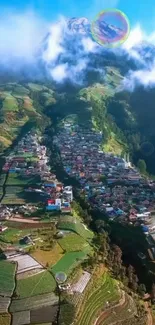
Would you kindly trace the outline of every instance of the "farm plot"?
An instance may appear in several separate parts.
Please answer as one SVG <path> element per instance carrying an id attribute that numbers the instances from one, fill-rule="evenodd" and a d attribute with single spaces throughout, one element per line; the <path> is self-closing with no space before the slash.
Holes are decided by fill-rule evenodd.
<path id="1" fill-rule="evenodd" d="M 89 246 L 89 245 L 83 238 L 76 234 L 69 234 L 67 235 L 63 238 L 59 240 L 58 241 L 59 245 L 63 248 L 62 249 L 69 252 L 70 251 L 81 251 L 85 248 Z"/>
<path id="2" fill-rule="evenodd" d="M 106 307 L 107 300 L 109 303 L 113 303 L 119 300 L 118 287 L 117 289 L 116 281 L 111 278 L 106 272 L 104 276 L 94 285 L 92 282 L 92 285 L 91 290 L 87 292 L 82 302 L 84 303 L 81 306 L 79 315 L 77 318 L 77 322 L 74 324 L 79 325 L 93 325 L 98 313 Z"/>
<path id="3" fill-rule="evenodd" d="M 10 297 L 12 294 L 14 289 L 15 283 L 15 278 L 16 264 L 14 263 L 10 263 L 7 261 L 0 261 L 0 295 L 7 297 Z"/>
<path id="4" fill-rule="evenodd" d="M 45 306 L 47 307 L 43 307 L 40 309 L 36 309 L 31 311 L 30 314 L 31 324 L 35 324 L 39 322 L 43 323 L 52 322 L 55 320 L 57 314 L 58 308 L 58 306 Z"/>
<path id="5" fill-rule="evenodd" d="M 22 255 L 18 254 L 18 255 L 11 257 L 8 258 L 9 261 L 13 261 L 18 263 L 17 270 L 17 274 L 23 273 L 24 272 L 36 269 L 40 269 L 39 270 L 43 268 L 41 264 L 40 264 L 31 257 L 30 255 L 26 254 Z"/>
<path id="6" fill-rule="evenodd" d="M 4 204 L 8 204 L 6 205 L 12 204 L 10 205 L 19 204 L 24 204 L 25 202 L 25 193 L 22 187 L 16 186 L 6 186 L 6 193 L 1 203 Z"/>
<path id="7" fill-rule="evenodd" d="M 13 313 L 13 320 L 12 325 L 21 325 L 30 324 L 30 311 L 23 311 L 21 312 Z"/>
<path id="8" fill-rule="evenodd" d="M 22 238 L 25 235 L 29 235 L 30 231 L 26 230 L 21 230 L 14 228 L 10 228 L 6 230 L 5 231 L 5 232 L 0 233 L 0 242 L 1 240 L 7 243 L 17 243 L 21 237 Z"/>
<path id="9" fill-rule="evenodd" d="M 0 176 L 0 186 L 3 186 L 6 176 L 5 172 L 4 174 L 3 172 Z"/>
<path id="10" fill-rule="evenodd" d="M 15 173 L 15 174 L 10 173 L 7 180 L 6 185 L 9 186 L 13 185 L 12 189 L 13 191 L 13 187 L 16 186 L 32 185 L 32 184 L 36 185 L 36 183 L 40 181 L 40 178 L 36 176 L 32 177 L 33 176 L 20 176 L 20 175 Z M 9 191 L 9 188 L 8 189 Z M 17 189 L 18 191 L 18 188 Z"/>
<path id="11" fill-rule="evenodd" d="M 53 265 L 57 263 L 61 258 L 63 254 L 63 250 L 62 249 L 59 245 L 58 242 L 53 249 L 49 251 L 45 251 L 40 249 L 34 250 L 36 251 L 31 254 L 32 258 L 33 257 L 40 263 L 45 266 L 46 266 L 47 262 L 49 265 Z"/>
<path id="12" fill-rule="evenodd" d="M 76 267 L 81 261 L 87 257 L 87 256 L 86 252 L 79 251 L 81 252 L 69 252 L 67 253 L 53 266 L 52 271 L 55 275 L 58 272 L 65 272 L 68 276 L 71 273 L 72 269 Z"/>
<path id="13" fill-rule="evenodd" d="M 30 92 L 28 89 L 18 84 L 17 84 L 13 87 L 13 91 L 12 92 L 15 97 L 20 96 L 22 97 L 29 94 Z"/>
<path id="14" fill-rule="evenodd" d="M 30 90 L 35 91 L 39 92 L 37 91 L 47 90 L 48 88 L 46 86 L 40 85 L 36 83 L 28 83 L 28 88 L 29 86 Z"/>
<path id="15" fill-rule="evenodd" d="M 7 95 L 3 101 L 3 105 L 2 110 L 6 111 L 4 112 L 9 111 L 18 111 L 19 107 L 18 109 L 18 103 L 16 99 L 10 94 L 8 95 Z"/>
<path id="16" fill-rule="evenodd" d="M 85 227 L 85 225 L 80 222 L 76 220 L 74 221 L 76 222 L 71 221 L 67 222 L 69 221 L 64 221 L 64 219 L 61 219 L 58 223 L 57 227 L 59 228 L 57 229 L 68 230 L 72 231 L 76 233 L 82 237 L 86 240 L 91 240 L 93 238 L 93 234 L 90 230 Z"/>
<path id="17" fill-rule="evenodd" d="M 104 325 L 109 325 L 116 322 L 122 322 L 126 320 L 132 319 L 136 313 L 136 309 L 133 303 L 133 299 L 129 296 L 126 294 L 125 293 L 125 298 L 122 304 L 120 303 L 121 304 L 116 307 L 115 306 L 112 308 L 106 311 L 100 316 L 96 322 L 96 325 L 102 325 L 104 322 Z"/>
<path id="18" fill-rule="evenodd" d="M 1 297 L 0 295 L 0 314 L 2 314 L 7 313 L 10 302 L 10 298 L 8 297 Z"/>
<path id="19" fill-rule="evenodd" d="M 71 288 L 72 291 L 75 292 L 82 293 L 86 287 L 91 277 L 91 274 L 87 272 L 84 272 L 80 278 L 77 283 L 74 284 Z"/>
<path id="20" fill-rule="evenodd" d="M 45 306 L 57 305 L 58 303 L 58 296 L 57 296 L 52 292 L 47 294 L 42 294 L 35 296 L 30 296 L 24 299 L 13 299 L 10 308 L 10 312 L 13 313 L 23 311 L 35 310 L 41 308 Z"/>
<path id="21" fill-rule="evenodd" d="M 11 316 L 8 314 L 1 314 L 0 317 L 0 325 L 10 325 L 11 323 Z"/>
<path id="22" fill-rule="evenodd" d="M 38 274 L 31 276 L 27 278 L 17 280 L 17 285 L 16 290 L 17 288 L 17 294 L 20 298 L 24 298 L 46 293 L 49 293 L 55 290 L 56 286 L 56 284 L 55 280 L 50 272 L 46 271 L 45 271 Z"/>

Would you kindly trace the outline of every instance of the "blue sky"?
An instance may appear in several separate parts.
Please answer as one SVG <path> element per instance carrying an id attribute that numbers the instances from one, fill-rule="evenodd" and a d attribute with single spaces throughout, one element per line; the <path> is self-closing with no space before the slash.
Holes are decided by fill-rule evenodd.
<path id="1" fill-rule="evenodd" d="M 153 0 L 104 0 L 10 0 L 1 0 L 0 3 L 1 15 L 4 10 L 8 9 L 12 11 L 13 9 L 17 11 L 22 12 L 26 10 L 31 10 L 48 21 L 55 19 L 61 14 L 65 16 L 72 17 L 79 17 L 83 16 L 87 17 L 91 19 L 101 10 L 108 8 L 117 8 L 125 12 L 129 19 L 132 27 L 138 22 L 146 32 L 152 32 L 155 28 L 155 1 Z"/>

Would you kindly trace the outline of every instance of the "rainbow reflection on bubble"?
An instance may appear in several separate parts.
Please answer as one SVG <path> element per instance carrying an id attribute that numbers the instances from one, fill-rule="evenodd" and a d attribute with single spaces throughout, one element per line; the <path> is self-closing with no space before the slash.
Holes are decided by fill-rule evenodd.
<path id="1" fill-rule="evenodd" d="M 103 46 L 110 47 L 115 47 L 120 45 L 124 43 L 128 37 L 130 32 L 130 24 L 128 19 L 126 15 L 121 11 L 117 9 L 108 9 L 102 11 L 98 14 L 94 20 L 91 25 L 91 33 L 94 40 L 99 44 Z"/>

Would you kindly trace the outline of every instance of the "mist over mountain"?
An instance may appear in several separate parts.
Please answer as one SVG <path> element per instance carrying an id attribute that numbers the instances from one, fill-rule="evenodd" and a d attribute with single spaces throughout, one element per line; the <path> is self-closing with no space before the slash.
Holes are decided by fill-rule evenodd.
<path id="1" fill-rule="evenodd" d="M 17 78 L 20 80 L 26 79 L 41 80 L 46 78 L 57 83 L 71 82 L 73 84 L 82 86 L 88 84 L 87 75 L 93 73 L 95 82 L 102 82 L 105 71 L 105 66 L 109 65 L 113 65 L 119 68 L 124 78 L 121 84 L 121 87 L 133 90 L 136 84 L 143 84 L 146 86 L 154 85 L 155 78 L 154 74 L 155 68 L 154 60 L 155 48 L 153 35 L 146 39 L 139 26 L 132 30 L 128 39 L 122 46 L 111 50 L 96 43 L 91 34 L 90 23 L 87 18 L 75 18 L 67 19 L 62 17 L 57 21 L 48 25 L 44 22 L 32 12 L 26 12 L 25 14 L 19 15 L 9 14 L 0 21 L 0 75 L 4 78 Z M 114 33 L 119 32 L 111 25 L 105 23 L 101 27 L 105 33 Z"/>

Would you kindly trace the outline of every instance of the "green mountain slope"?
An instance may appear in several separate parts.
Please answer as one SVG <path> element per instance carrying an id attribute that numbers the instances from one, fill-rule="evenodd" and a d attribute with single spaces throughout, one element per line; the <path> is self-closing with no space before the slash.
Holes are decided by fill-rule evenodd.
<path id="1" fill-rule="evenodd" d="M 54 92 L 47 87 L 40 85 L 31 83 L 22 85 L 17 83 L 8 83 L 6 84 L 1 84 L 0 87 L 0 147 L 1 153 L 4 149 L 9 147 L 18 135 L 25 124 L 30 121 L 31 122 L 42 121 L 42 116 L 44 107 L 54 102 Z"/>
<path id="2" fill-rule="evenodd" d="M 77 89 L 68 85 L 61 89 L 53 90 L 50 84 L 26 83 L 21 84 L 13 82 L 0 84 L 0 154 L 4 149 L 9 147 L 19 134 L 26 123 L 33 122 L 38 123 L 41 127 L 45 125 L 51 115 L 51 110 L 55 112 L 55 116 L 60 115 L 65 116 L 76 113 L 81 123 L 88 123 L 92 122 L 94 128 L 103 132 L 103 140 L 102 147 L 105 151 L 120 155 L 124 155 L 124 153 L 129 153 L 134 162 L 137 163 L 138 159 L 145 159 L 149 173 L 155 174 L 155 167 L 153 162 L 155 158 L 155 130 L 154 126 L 155 116 L 154 104 L 155 100 L 155 89 L 146 90 L 142 88 L 138 88 L 131 93 L 125 92 L 118 92 L 119 86 L 123 78 L 118 68 L 109 65 L 105 67 L 105 73 L 99 82 L 94 83 L 84 88 Z"/>

